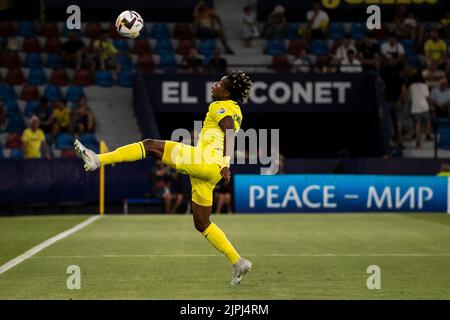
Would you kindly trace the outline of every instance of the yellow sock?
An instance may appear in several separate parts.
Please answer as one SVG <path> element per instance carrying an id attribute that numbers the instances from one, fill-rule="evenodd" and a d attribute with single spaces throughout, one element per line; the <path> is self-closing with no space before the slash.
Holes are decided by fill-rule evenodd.
<path id="1" fill-rule="evenodd" d="M 101 165 L 106 165 L 114 163 L 125 162 L 130 162 L 140 160 L 145 158 L 145 150 L 144 146 L 142 142 L 138 142 L 120 147 L 113 151 L 107 153 L 99 154 L 99 160 Z"/>
<path id="2" fill-rule="evenodd" d="M 217 250 L 221 252 L 227 257 L 231 264 L 235 264 L 239 260 L 240 256 L 229 241 L 224 233 L 218 226 L 213 223 L 211 223 L 206 230 L 202 233 L 206 238 Z"/>

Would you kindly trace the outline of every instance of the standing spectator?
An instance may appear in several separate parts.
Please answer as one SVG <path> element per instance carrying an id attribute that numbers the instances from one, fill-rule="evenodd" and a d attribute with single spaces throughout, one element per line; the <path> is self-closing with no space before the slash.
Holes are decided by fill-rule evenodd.
<path id="1" fill-rule="evenodd" d="M 446 13 L 445 17 L 440 21 L 441 25 L 441 31 L 444 37 L 446 38 L 450 38 L 450 11 L 449 9 Z"/>
<path id="2" fill-rule="evenodd" d="M 311 39 L 316 39 L 318 38 L 323 39 L 328 30 L 329 20 L 330 20 L 328 14 L 322 9 L 322 5 L 319 1 L 314 2 L 312 10 L 308 11 L 306 16 L 307 24 L 307 32 Z"/>
<path id="3" fill-rule="evenodd" d="M 377 68 L 378 64 L 378 46 L 372 34 L 368 33 L 358 47 L 359 55 L 359 59 L 360 59 L 365 70 L 373 70 Z"/>
<path id="4" fill-rule="evenodd" d="M 53 125 L 52 118 L 51 119 L 52 113 L 52 109 L 46 97 L 41 97 L 40 101 L 40 105 L 37 108 L 34 113 L 38 118 L 39 119 L 40 127 L 44 133 L 49 134 L 51 133 Z"/>
<path id="5" fill-rule="evenodd" d="M 67 104 L 67 100 L 62 100 L 56 102 L 54 110 L 53 110 L 51 118 L 53 123 L 51 135 L 54 142 L 56 137 L 59 132 L 70 133 L 71 115 L 71 110 Z"/>
<path id="6" fill-rule="evenodd" d="M 421 144 L 421 127 L 422 123 L 426 122 L 426 136 L 427 140 L 431 140 L 431 129 L 430 108 L 428 103 L 429 91 L 428 86 L 424 82 L 422 77 L 419 73 L 409 87 L 408 92 L 408 97 L 411 102 L 411 112 L 413 119 L 415 127 L 415 134 L 416 148 L 420 148 Z"/>
<path id="7" fill-rule="evenodd" d="M 390 58 L 394 52 L 397 54 L 400 60 L 403 60 L 405 55 L 405 51 L 403 45 L 399 43 L 398 42 L 395 33 L 391 33 L 388 39 L 388 41 L 384 42 L 381 47 L 381 53 L 383 54 L 384 58 Z"/>
<path id="8" fill-rule="evenodd" d="M 229 46 L 224 32 L 222 22 L 220 18 L 212 8 L 204 1 L 200 1 L 194 9 L 193 16 L 193 30 L 196 37 L 201 39 L 206 38 L 219 38 L 224 48 L 226 54 L 234 54 L 234 53 Z"/>
<path id="9" fill-rule="evenodd" d="M 69 39 L 61 45 L 61 58 L 63 63 L 66 67 L 78 69 L 81 67 L 85 51 L 85 46 L 82 40 L 80 40 L 78 33 L 74 32 L 69 32 Z"/>
<path id="10" fill-rule="evenodd" d="M 4 131 L 5 129 L 6 109 L 4 106 L 3 101 L 0 100 L 0 133 Z"/>
<path id="11" fill-rule="evenodd" d="M 395 25 L 399 38 L 403 39 L 407 39 L 416 40 L 417 30 L 417 21 L 412 13 L 408 12 L 406 5 L 401 5 L 399 8 L 395 17 Z"/>
<path id="12" fill-rule="evenodd" d="M 231 183 L 226 181 L 223 178 L 216 186 L 214 192 L 216 207 L 215 213 L 218 214 L 222 213 L 223 208 L 225 207 L 227 211 L 228 215 L 232 213 L 232 209 L 231 192 L 232 192 Z"/>
<path id="13" fill-rule="evenodd" d="M 266 24 L 264 27 L 263 35 L 268 39 L 272 39 L 275 38 L 279 39 L 283 38 L 285 25 L 286 25 L 285 8 L 281 5 L 277 5 L 269 16 Z"/>
<path id="14" fill-rule="evenodd" d="M 347 59 L 342 60 L 341 63 L 340 71 L 343 73 L 358 73 L 362 72 L 362 68 L 361 63 L 356 57 L 355 50 L 351 49 L 350 48 L 347 52 Z"/>
<path id="15" fill-rule="evenodd" d="M 97 69 L 100 68 L 101 70 L 112 69 L 116 69 L 116 56 L 118 53 L 118 51 L 110 39 L 108 39 L 108 30 L 102 30 L 100 35 L 98 39 L 93 40 L 91 49 L 94 55 L 93 69 Z"/>
<path id="16" fill-rule="evenodd" d="M 252 47 L 251 42 L 252 38 L 258 38 L 259 36 L 259 31 L 258 27 L 255 13 L 253 11 L 251 6 L 247 6 L 244 8 L 243 15 L 243 29 L 242 29 L 245 47 Z"/>
<path id="17" fill-rule="evenodd" d="M 45 140 L 45 136 L 43 131 L 39 127 L 39 119 L 37 116 L 33 115 L 30 120 L 29 128 L 25 129 L 22 135 L 22 146 L 23 154 L 25 159 L 40 159 L 42 156 L 41 151 L 41 147 L 44 146 L 45 155 L 46 159 L 50 159 L 49 149 Z"/>
<path id="18" fill-rule="evenodd" d="M 171 212 L 173 213 L 177 213 L 184 199 L 183 185 L 181 175 L 180 175 L 173 169 L 169 167 L 170 181 L 169 180 L 170 188 L 170 192 L 172 196 L 173 205 L 171 208 Z"/>
<path id="19" fill-rule="evenodd" d="M 210 72 L 215 73 L 225 73 L 227 69 L 228 65 L 227 60 L 221 55 L 221 51 L 218 48 L 214 50 L 214 54 L 213 56 L 208 63 L 208 68 Z"/>
<path id="20" fill-rule="evenodd" d="M 172 213 L 177 211 L 183 200 L 183 196 L 182 189 L 181 185 L 174 185 L 178 183 L 182 184 L 180 180 L 176 181 L 174 180 L 180 178 L 177 176 L 173 176 L 173 170 L 168 166 L 163 163 L 159 160 L 157 160 L 153 169 L 152 170 L 152 178 L 154 186 L 154 192 L 157 197 L 162 199 L 164 203 L 165 213 Z M 171 190 L 171 183 L 174 183 L 173 188 L 174 186 L 174 194 Z M 173 204 L 174 200 L 176 202 Z"/>
<path id="21" fill-rule="evenodd" d="M 77 102 L 77 105 L 73 113 L 72 119 L 74 124 L 74 131 L 78 134 L 90 133 L 94 132 L 95 128 L 95 119 L 92 111 L 87 105 L 85 97 L 80 97 Z"/>
<path id="22" fill-rule="evenodd" d="M 296 73 L 307 73 L 311 71 L 311 63 L 308 58 L 306 49 L 301 49 L 296 57 L 293 62 L 293 72 Z"/>
<path id="23" fill-rule="evenodd" d="M 190 73 L 194 73 L 198 74 L 203 72 L 203 59 L 201 55 L 200 56 L 196 48 L 191 48 L 188 53 L 183 59 L 182 64 L 186 71 Z"/>
<path id="24" fill-rule="evenodd" d="M 435 62 L 431 62 L 427 68 L 422 71 L 422 75 L 424 79 L 424 80 L 428 87 L 430 91 L 434 89 L 434 88 L 438 86 L 442 79 L 446 77 L 446 75 L 444 71 L 438 69 L 437 67 L 437 63 Z"/>
<path id="25" fill-rule="evenodd" d="M 440 66 L 444 64 L 447 54 L 447 45 L 443 40 L 439 38 L 438 30 L 433 29 L 430 34 L 430 39 L 426 41 L 424 49 L 428 64 L 432 62 L 436 63 Z"/>
<path id="26" fill-rule="evenodd" d="M 441 117 L 446 117 L 450 119 L 450 89 L 448 85 L 448 81 L 446 77 L 440 81 L 439 86 L 433 89 L 430 96 L 429 101 L 431 105 L 434 116 Z"/>

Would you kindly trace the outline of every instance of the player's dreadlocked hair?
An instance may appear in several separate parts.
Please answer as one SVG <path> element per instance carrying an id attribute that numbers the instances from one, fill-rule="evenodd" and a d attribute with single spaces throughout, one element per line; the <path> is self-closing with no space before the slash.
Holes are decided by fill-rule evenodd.
<path id="1" fill-rule="evenodd" d="M 252 85 L 252 82 L 249 76 L 242 71 L 232 71 L 227 77 L 231 83 L 231 87 L 229 88 L 230 96 L 231 100 L 235 101 L 239 104 L 246 103 L 250 93 L 250 89 Z"/>

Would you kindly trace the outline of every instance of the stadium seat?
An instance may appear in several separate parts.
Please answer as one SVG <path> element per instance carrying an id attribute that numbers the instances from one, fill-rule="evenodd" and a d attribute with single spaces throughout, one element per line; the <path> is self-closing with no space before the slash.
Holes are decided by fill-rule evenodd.
<path id="1" fill-rule="evenodd" d="M 216 41 L 213 39 L 202 39 L 199 44 L 198 47 L 198 52 L 202 55 L 207 56 L 211 56 L 216 48 Z"/>
<path id="2" fill-rule="evenodd" d="M 61 149 L 73 149 L 74 137 L 67 133 L 59 133 L 56 138 L 55 144 L 56 148 Z"/>
<path id="3" fill-rule="evenodd" d="M 97 38 L 100 34 L 102 29 L 99 23 L 97 22 L 88 22 L 86 25 L 84 32 L 84 35 L 89 38 Z"/>
<path id="4" fill-rule="evenodd" d="M 43 63 L 40 53 L 34 52 L 30 53 L 28 53 L 25 58 L 24 65 L 25 67 L 30 68 L 42 68 L 44 64 Z"/>
<path id="5" fill-rule="evenodd" d="M 4 103 L 8 117 L 11 116 L 16 115 L 20 115 L 21 112 L 20 109 L 16 100 L 5 100 Z"/>
<path id="6" fill-rule="evenodd" d="M 14 34 L 14 29 L 12 23 L 9 21 L 0 21 L 0 36 L 7 36 L 12 37 Z"/>
<path id="7" fill-rule="evenodd" d="M 406 57 L 407 56 L 414 55 L 416 54 L 416 50 L 414 41 L 410 39 L 403 39 L 399 41 L 402 45 L 404 48 Z"/>
<path id="8" fill-rule="evenodd" d="M 150 31 L 150 37 L 156 39 L 170 39 L 170 33 L 168 28 L 166 24 L 162 22 L 156 22 L 152 27 Z"/>
<path id="9" fill-rule="evenodd" d="M 41 25 L 40 32 L 41 35 L 47 38 L 59 37 L 59 31 L 56 23 L 52 21 L 46 21 Z"/>
<path id="10" fill-rule="evenodd" d="M 34 52 L 41 52 L 41 46 L 37 38 L 35 37 L 27 37 L 29 38 L 25 38 L 22 45 L 22 49 L 25 53 Z"/>
<path id="11" fill-rule="evenodd" d="M 73 84 L 81 86 L 88 86 L 92 84 L 92 77 L 90 71 L 81 69 L 78 69 L 75 73 L 73 81 Z"/>
<path id="12" fill-rule="evenodd" d="M 5 51 L 2 55 L 2 65 L 8 68 L 20 68 L 22 64 L 21 61 L 20 57 L 18 53 L 14 51 Z"/>
<path id="13" fill-rule="evenodd" d="M 123 53 L 124 52 L 129 52 L 130 50 L 129 44 L 127 40 L 120 38 L 118 39 L 114 39 L 113 42 L 114 45 L 118 51 Z"/>
<path id="14" fill-rule="evenodd" d="M 138 62 L 137 60 L 136 70 L 146 73 L 150 73 L 154 71 L 155 65 L 153 58 L 154 57 L 150 54 L 143 54 L 138 56 Z"/>
<path id="15" fill-rule="evenodd" d="M 22 144 L 21 138 L 21 134 L 19 133 L 8 133 L 7 137 L 6 138 L 5 147 L 9 149 L 20 149 Z"/>
<path id="16" fill-rule="evenodd" d="M 435 120 L 436 134 L 436 147 L 437 149 L 441 149 L 450 150 L 450 121 L 447 119 L 443 119 L 439 118 Z"/>
<path id="17" fill-rule="evenodd" d="M 7 84 L 16 85 L 20 85 L 24 83 L 25 82 L 25 78 L 23 72 L 21 68 L 12 68 L 7 70 L 7 75 L 6 73 L 5 81 Z"/>
<path id="18" fill-rule="evenodd" d="M 55 101 L 63 99 L 63 96 L 59 86 L 51 84 L 49 84 L 45 89 L 43 95 L 45 97 L 50 101 Z"/>
<path id="19" fill-rule="evenodd" d="M 30 69 L 30 72 L 27 81 L 27 83 L 35 85 L 42 85 L 46 84 L 47 80 L 46 74 L 42 68 L 32 68 L 34 69 Z"/>
<path id="20" fill-rule="evenodd" d="M 24 116 L 29 117 L 31 117 L 39 106 L 39 102 L 37 101 L 27 101 L 26 105 L 25 103 Z"/>
<path id="21" fill-rule="evenodd" d="M 322 40 L 313 40 L 311 43 L 310 49 L 310 53 L 317 56 L 327 55 L 329 51 L 328 47 L 326 42 Z"/>
<path id="22" fill-rule="evenodd" d="M 188 24 L 184 23 L 176 23 L 174 27 L 173 34 L 173 38 L 180 40 L 185 40 L 194 38 L 193 37 L 193 33 L 191 29 Z"/>
<path id="23" fill-rule="evenodd" d="M 63 158 L 75 158 L 77 157 L 75 151 L 71 148 L 67 148 L 63 150 L 62 151 L 60 157 Z"/>
<path id="24" fill-rule="evenodd" d="M 164 67 L 172 67 L 177 65 L 177 63 L 174 54 L 170 53 L 168 53 L 160 56 L 160 59 L 159 66 Z"/>
<path id="25" fill-rule="evenodd" d="M 129 55 L 117 55 L 116 60 L 119 65 L 121 70 L 132 70 L 134 66 L 133 67 L 133 62 Z"/>
<path id="26" fill-rule="evenodd" d="M 304 41 L 302 40 L 293 40 L 289 42 L 289 45 L 287 50 L 288 54 L 295 55 L 295 56 L 299 54 L 302 49 L 307 49 L 307 47 Z"/>
<path id="27" fill-rule="evenodd" d="M 60 47 L 61 45 L 60 41 L 58 37 L 54 37 L 52 38 L 47 38 L 43 50 L 43 52 L 48 53 L 55 53 L 60 51 Z"/>
<path id="28" fill-rule="evenodd" d="M 150 53 L 152 52 L 151 47 L 149 43 L 146 39 L 136 39 L 133 43 L 132 53 L 135 54 L 140 55 Z"/>
<path id="29" fill-rule="evenodd" d="M 279 40 L 270 40 L 267 42 L 266 49 L 266 54 L 273 55 L 281 55 L 286 53 L 286 49 L 285 49 L 283 41 Z"/>
<path id="30" fill-rule="evenodd" d="M 79 140 L 82 144 L 86 146 L 91 145 L 97 145 L 97 147 L 99 143 L 95 135 L 96 134 L 90 133 L 87 133 L 80 135 Z"/>
<path id="31" fill-rule="evenodd" d="M 355 23 L 351 26 L 350 35 L 351 37 L 356 40 L 359 40 L 365 37 L 366 31 L 365 26 L 361 23 Z"/>
<path id="32" fill-rule="evenodd" d="M 67 86 L 69 83 L 69 77 L 67 73 L 66 69 L 63 68 L 59 69 L 54 69 L 50 77 L 49 82 L 51 84 L 62 86 Z"/>
<path id="33" fill-rule="evenodd" d="M 336 40 L 341 38 L 345 36 L 346 33 L 344 27 L 341 23 L 331 23 L 329 27 L 329 29 L 328 34 L 331 39 Z"/>
<path id="34" fill-rule="evenodd" d="M 123 70 L 118 74 L 118 78 L 117 83 L 119 86 L 126 87 L 132 87 L 133 85 L 133 74 L 131 70 Z"/>
<path id="35" fill-rule="evenodd" d="M 114 81 L 112 71 L 100 70 L 95 73 L 95 84 L 100 86 L 109 87 L 114 85 Z"/>
<path id="36" fill-rule="evenodd" d="M 20 149 L 12 149 L 9 157 L 11 158 L 9 159 L 22 159 L 23 157 L 23 151 Z"/>
<path id="37" fill-rule="evenodd" d="M 84 97 L 85 95 L 84 90 L 82 86 L 71 85 L 68 89 L 66 95 L 66 99 L 69 101 L 73 102 L 77 101 L 80 97 Z"/>
<path id="38" fill-rule="evenodd" d="M 174 51 L 171 41 L 168 39 L 161 39 L 157 41 L 154 51 L 159 55 L 161 55 L 169 53 L 173 53 Z"/>
<path id="39" fill-rule="evenodd" d="M 291 40 L 299 39 L 301 37 L 299 33 L 300 24 L 298 23 L 289 23 L 285 26 L 284 31 L 284 38 Z"/>
<path id="40" fill-rule="evenodd" d="M 83 35 L 82 33 L 81 30 L 73 29 L 75 30 L 70 30 L 67 28 L 67 24 L 64 24 L 62 34 L 63 37 L 68 37 L 70 33 L 74 32 L 78 34 L 81 38 Z"/>
<path id="41" fill-rule="evenodd" d="M 191 40 L 187 39 L 184 39 L 180 40 L 176 49 L 176 53 L 181 55 L 186 56 L 189 52 L 190 49 L 195 47 L 195 43 Z"/>
<path id="42" fill-rule="evenodd" d="M 39 92 L 38 87 L 33 85 L 26 84 L 22 86 L 22 89 L 20 95 L 20 99 L 25 101 L 38 100 L 39 100 L 40 96 Z"/>
<path id="43" fill-rule="evenodd" d="M 17 34 L 20 36 L 25 37 L 32 37 L 37 36 L 38 32 L 38 31 L 35 25 L 32 21 L 24 21 L 20 23 Z"/>
<path id="44" fill-rule="evenodd" d="M 4 84 L 0 84 L 0 99 L 5 101 L 8 100 L 15 100 L 16 98 L 16 93 L 13 85 Z"/>
<path id="45" fill-rule="evenodd" d="M 47 60 L 47 64 L 46 64 L 48 68 L 55 69 L 62 68 L 63 66 L 60 55 L 57 53 L 50 53 L 48 56 Z"/>
<path id="46" fill-rule="evenodd" d="M 272 61 L 272 67 L 275 71 L 280 72 L 286 72 L 290 70 L 291 68 L 291 64 L 289 61 L 288 57 L 285 55 L 279 55 L 277 56 L 273 56 Z"/>
<path id="47" fill-rule="evenodd" d="M 413 67 L 421 69 L 423 68 L 423 64 L 422 60 L 421 60 L 419 55 L 415 54 L 410 55 L 406 56 L 406 60 L 409 65 Z"/>
<path id="48" fill-rule="evenodd" d="M 20 114 L 15 114 L 11 115 L 8 117 L 8 121 L 6 129 L 7 132 L 14 133 L 22 133 L 22 132 L 26 127 L 25 123 L 21 114 L 19 113 Z"/>

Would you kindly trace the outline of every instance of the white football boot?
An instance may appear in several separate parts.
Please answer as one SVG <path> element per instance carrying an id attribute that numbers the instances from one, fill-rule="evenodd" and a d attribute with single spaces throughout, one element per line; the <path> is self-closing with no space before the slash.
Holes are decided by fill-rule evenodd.
<path id="1" fill-rule="evenodd" d="M 94 171 L 100 168 L 100 162 L 97 154 L 91 150 L 85 147 L 81 142 L 76 139 L 74 143 L 74 148 L 77 155 L 83 160 L 84 164 L 84 169 L 89 172 Z"/>
<path id="2" fill-rule="evenodd" d="M 232 278 L 231 285 L 236 285 L 240 284 L 243 279 L 245 274 L 249 271 L 250 271 L 252 267 L 252 263 L 248 260 L 243 258 L 240 258 L 232 267 Z"/>

